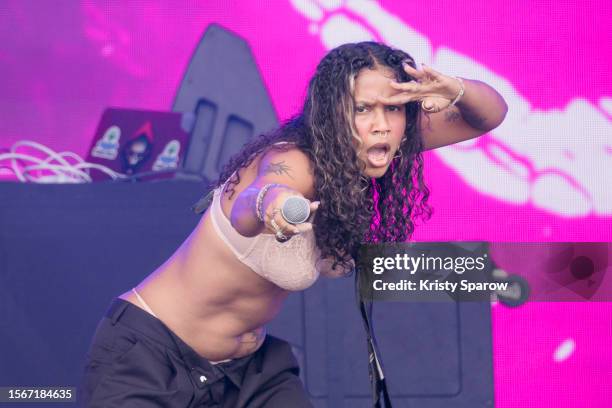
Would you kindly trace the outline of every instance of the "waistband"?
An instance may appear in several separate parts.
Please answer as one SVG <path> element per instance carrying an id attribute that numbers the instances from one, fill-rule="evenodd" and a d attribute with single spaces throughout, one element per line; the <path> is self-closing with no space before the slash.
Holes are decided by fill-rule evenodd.
<path id="1" fill-rule="evenodd" d="M 241 386 L 244 370 L 252 359 L 255 364 L 256 372 L 261 372 L 267 342 L 267 338 L 260 348 L 253 354 L 226 362 L 211 365 L 210 361 L 201 356 L 165 325 L 162 321 L 129 302 L 116 297 L 111 303 L 105 315 L 113 326 L 118 322 L 140 333 L 155 342 L 162 344 L 166 347 L 177 352 L 196 376 L 200 373 L 208 377 L 218 377 L 224 374 L 237 386 Z"/>

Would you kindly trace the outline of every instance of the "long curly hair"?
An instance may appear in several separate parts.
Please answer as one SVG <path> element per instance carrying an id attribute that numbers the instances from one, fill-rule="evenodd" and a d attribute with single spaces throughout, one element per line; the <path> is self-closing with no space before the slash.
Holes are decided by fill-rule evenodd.
<path id="1" fill-rule="evenodd" d="M 307 95 L 302 111 L 276 129 L 249 142 L 225 166 L 213 187 L 221 186 L 236 170 L 249 166 L 258 154 L 269 148 L 286 148 L 287 145 L 271 146 L 276 142 L 287 141 L 308 155 L 314 168 L 316 199 L 321 202 L 313 221 L 316 241 L 323 258 L 334 257 L 334 269 L 338 264 L 350 271 L 350 258 L 356 258 L 362 242 L 404 242 L 412 235 L 415 217 L 428 218 L 432 213 L 427 203 L 429 192 L 423 180 L 423 144 L 418 132 L 419 105 L 416 101 L 405 104 L 406 120 L 405 136 L 387 172 L 378 179 L 369 179 L 362 174 L 366 164 L 357 156 L 352 139 L 360 140 L 354 125 L 354 96 L 355 78 L 361 70 L 385 67 L 393 71 L 398 82 L 413 80 L 402 68 L 403 61 L 415 67 L 414 59 L 404 52 L 376 42 L 363 42 L 342 45 L 332 50 L 322 59 L 309 83 Z M 235 176 L 228 183 L 229 192 L 241 181 L 237 171 Z"/>

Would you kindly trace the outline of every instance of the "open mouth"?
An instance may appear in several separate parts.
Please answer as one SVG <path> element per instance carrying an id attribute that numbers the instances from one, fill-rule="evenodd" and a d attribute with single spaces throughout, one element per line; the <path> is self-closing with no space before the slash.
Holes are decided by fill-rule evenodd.
<path id="1" fill-rule="evenodd" d="M 377 143 L 367 149 L 366 153 L 369 164 L 373 167 L 383 167 L 389 163 L 389 161 L 391 146 L 387 143 Z"/>

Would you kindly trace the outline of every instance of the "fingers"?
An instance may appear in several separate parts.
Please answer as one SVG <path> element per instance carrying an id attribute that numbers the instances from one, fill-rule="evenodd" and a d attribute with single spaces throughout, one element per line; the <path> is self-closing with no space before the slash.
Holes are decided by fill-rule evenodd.
<path id="1" fill-rule="evenodd" d="M 313 229 L 313 224 L 310 222 L 306 222 L 304 223 L 298 224 L 294 226 L 298 231 L 298 233 L 304 233 L 309 231 Z"/>
<path id="2" fill-rule="evenodd" d="M 420 100 L 424 97 L 432 93 L 432 88 L 430 85 L 421 83 L 415 81 L 407 82 L 400 82 L 390 81 L 389 83 L 392 88 L 402 91 L 404 91 L 389 97 L 378 96 L 378 98 L 381 103 L 389 105 L 398 104 L 403 104 L 417 100 Z"/>
<path id="3" fill-rule="evenodd" d="M 383 97 L 381 96 L 377 99 L 384 104 L 403 104 L 414 101 L 420 101 L 422 110 L 428 113 L 434 113 L 444 110 L 451 101 L 446 96 L 447 92 L 446 88 L 448 87 L 443 75 L 426 65 L 421 63 L 422 69 L 418 70 L 408 65 L 404 64 L 404 68 L 407 73 L 416 79 L 415 81 L 403 82 L 390 81 L 389 83 L 392 88 L 403 92 L 389 97 Z"/>
<path id="4" fill-rule="evenodd" d="M 413 101 L 417 100 L 420 98 L 418 94 L 400 93 L 389 97 L 379 96 L 378 99 L 382 104 L 387 105 L 393 105 L 404 104 Z"/>
<path id="5" fill-rule="evenodd" d="M 442 74 L 432 68 L 428 65 L 421 63 L 421 69 L 416 69 L 409 65 L 404 62 L 403 67 L 406 73 L 418 81 L 424 80 L 429 78 L 433 79 L 438 78 Z"/>
<path id="6" fill-rule="evenodd" d="M 427 97 L 423 98 L 421 102 L 421 109 L 427 113 L 436 113 L 441 111 L 445 109 L 449 106 L 450 102 L 447 98 L 437 97 Z"/>
<path id="7" fill-rule="evenodd" d="M 303 223 L 295 225 L 301 233 L 309 231 L 313 229 L 313 224 L 312 224 L 314 220 L 316 211 L 317 211 L 320 205 L 320 201 L 314 201 L 310 203 L 310 214 L 307 220 Z"/>
<path id="8" fill-rule="evenodd" d="M 313 223 L 315 216 L 316 211 L 317 211 L 320 206 L 320 201 L 314 201 L 310 202 L 310 214 L 307 220 L 303 223 L 295 225 L 296 228 L 302 233 L 309 231 L 313 229 Z"/>
<path id="9" fill-rule="evenodd" d="M 426 75 L 430 76 L 433 78 L 438 78 L 442 74 L 440 73 L 429 66 L 424 64 L 420 64 L 422 65 L 422 70 L 425 74 Z"/>
<path id="10" fill-rule="evenodd" d="M 311 223 L 314 220 L 315 214 L 318 209 L 320 205 L 320 201 L 314 201 L 310 202 L 310 214 L 308 218 L 305 222 L 307 223 Z"/>
<path id="11" fill-rule="evenodd" d="M 403 67 L 404 69 L 407 74 L 416 79 L 419 80 L 425 77 L 426 74 L 422 71 L 420 71 L 414 68 L 408 64 L 404 62 Z"/>
<path id="12" fill-rule="evenodd" d="M 287 232 L 291 230 L 291 229 L 287 227 L 291 225 L 282 217 L 281 208 L 286 200 L 290 197 L 295 196 L 302 196 L 298 192 L 289 188 L 283 189 L 280 188 L 268 193 L 264 199 L 265 211 L 267 219 L 266 222 L 266 227 L 273 232 L 280 230 Z"/>
<path id="13" fill-rule="evenodd" d="M 280 208 L 270 205 L 270 209 L 266 212 L 265 225 L 267 230 L 276 236 L 276 239 L 280 242 L 285 242 L 293 236 L 313 230 L 313 226 L 312 222 L 315 214 L 320 205 L 320 201 L 314 201 L 309 204 L 310 210 L 310 216 L 306 222 L 299 224 L 292 224 L 286 221 L 282 215 Z"/>
<path id="14" fill-rule="evenodd" d="M 434 103 L 434 101 L 428 98 L 421 100 L 421 109 L 429 113 L 434 113 L 439 111 L 440 110 L 438 106 Z"/>
<path id="15" fill-rule="evenodd" d="M 389 83 L 392 88 L 402 91 L 407 92 L 417 92 L 422 87 L 419 83 L 414 81 L 408 82 L 402 82 L 390 81 Z"/>
<path id="16" fill-rule="evenodd" d="M 278 215 L 276 211 L 270 220 L 270 224 L 273 230 L 276 241 L 283 243 L 289 240 L 294 235 L 300 232 L 293 227 L 287 230 L 281 225 L 283 225 L 281 221 L 277 222 L 276 218 Z"/>
<path id="17" fill-rule="evenodd" d="M 283 234 L 288 237 L 302 232 L 294 225 L 287 222 L 282 215 L 280 208 L 274 208 L 270 215 L 270 219 L 269 223 L 270 227 L 269 229 L 276 234 L 280 231 Z"/>
<path id="18" fill-rule="evenodd" d="M 312 230 L 313 228 L 312 220 L 314 219 L 314 214 L 320 205 L 320 201 L 310 202 L 311 214 L 306 222 L 298 224 L 292 224 L 287 222 L 283 217 L 279 209 L 277 208 L 273 209 L 269 216 L 269 221 L 267 224 L 269 230 L 276 235 L 278 241 L 279 235 L 288 239 L 295 235 L 301 234 Z"/>
<path id="19" fill-rule="evenodd" d="M 427 114 L 440 112 L 448 107 L 453 98 L 448 95 L 456 95 L 456 93 L 449 92 L 448 77 L 442 74 L 425 64 L 421 64 L 420 70 L 414 68 L 404 62 L 403 67 L 406 73 L 416 80 L 415 81 L 403 82 L 390 81 L 389 83 L 392 88 L 402 92 L 389 97 L 378 96 L 378 100 L 382 103 L 387 105 L 398 104 L 404 104 L 414 101 L 420 101 L 422 110 Z"/>
<path id="20" fill-rule="evenodd" d="M 310 202 L 310 209 L 311 215 L 315 212 L 316 212 L 320 205 L 320 201 L 314 201 Z"/>

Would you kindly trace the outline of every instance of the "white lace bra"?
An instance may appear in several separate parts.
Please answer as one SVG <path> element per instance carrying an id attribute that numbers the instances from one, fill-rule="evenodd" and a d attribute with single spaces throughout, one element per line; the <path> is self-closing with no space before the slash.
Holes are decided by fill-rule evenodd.
<path id="1" fill-rule="evenodd" d="M 283 243 L 277 242 L 273 234 L 260 234 L 254 237 L 244 237 L 234 229 L 221 207 L 221 192 L 225 185 L 215 189 L 210 210 L 210 214 L 213 225 L 218 235 L 232 251 L 240 261 L 249 267 L 256 273 L 280 287 L 286 290 L 295 291 L 306 289 L 316 281 L 319 275 L 315 266 L 320 254 L 315 242 L 314 232 L 311 230 L 295 236 Z"/>

